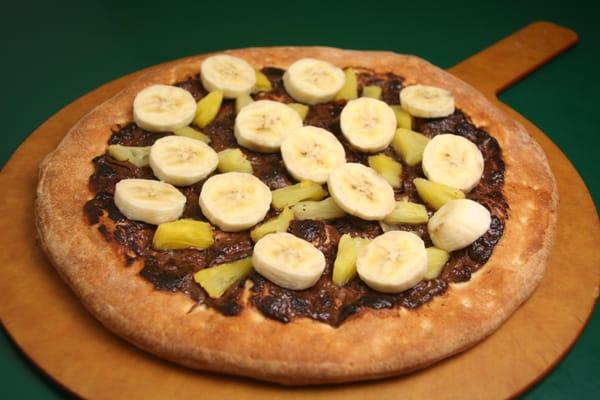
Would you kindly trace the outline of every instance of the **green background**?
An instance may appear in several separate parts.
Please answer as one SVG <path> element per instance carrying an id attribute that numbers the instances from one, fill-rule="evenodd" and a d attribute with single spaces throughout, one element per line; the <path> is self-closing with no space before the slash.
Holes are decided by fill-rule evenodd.
<path id="1" fill-rule="evenodd" d="M 503 93 L 500 98 L 534 123 L 558 144 L 582 175 L 596 203 L 600 200 L 598 137 L 598 63 L 600 59 L 600 30 L 596 11 L 584 1 L 505 1 L 501 2 L 467 1 L 396 1 L 390 2 L 358 1 L 247 1 L 238 3 L 221 1 L 179 3 L 175 1 L 80 1 L 26 2 L 21 0 L 2 7 L 0 29 L 0 76 L 3 93 L 0 97 L 2 122 L 0 165 L 4 165 L 18 145 L 41 123 L 72 101 L 97 87 L 118 77 L 151 65 L 189 55 L 228 48 L 275 45 L 329 45 L 343 48 L 387 50 L 418 55 L 446 69 L 531 22 L 539 20 L 551 21 L 575 30 L 581 37 L 578 45 Z M 552 373 L 522 397 L 529 399 L 592 398 L 600 389 L 600 315 L 597 307 L 590 322 L 573 349 Z M 0 336 L 0 398 L 63 398 L 69 396 L 37 370 L 2 332 Z"/>

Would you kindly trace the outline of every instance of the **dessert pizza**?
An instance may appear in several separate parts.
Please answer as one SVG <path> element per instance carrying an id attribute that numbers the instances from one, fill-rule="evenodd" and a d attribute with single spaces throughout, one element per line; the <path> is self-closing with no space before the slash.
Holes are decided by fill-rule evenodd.
<path id="1" fill-rule="evenodd" d="M 418 369 L 473 346 L 495 330 L 529 296 L 542 278 L 556 223 L 557 189 L 545 156 L 526 131 L 467 84 L 418 57 L 382 52 L 364 52 L 322 48 L 281 47 L 245 49 L 192 57 L 157 67 L 79 121 L 41 165 L 36 208 L 40 242 L 58 271 L 87 308 L 109 329 L 136 345 L 159 356 L 187 366 L 289 384 L 307 384 L 374 379 Z"/>

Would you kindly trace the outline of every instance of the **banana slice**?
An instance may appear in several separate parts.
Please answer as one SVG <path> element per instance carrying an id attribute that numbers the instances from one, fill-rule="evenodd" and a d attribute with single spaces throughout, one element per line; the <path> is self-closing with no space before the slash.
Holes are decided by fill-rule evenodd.
<path id="1" fill-rule="evenodd" d="M 251 174 L 238 172 L 229 172 L 210 177 L 203 185 L 199 198 L 199 204 L 203 213 L 213 224 L 218 226 L 221 230 L 231 232 L 240 231 L 250 227 L 263 220 L 270 207 L 271 199 L 271 193 L 268 187 L 261 181 Z"/>
<path id="2" fill-rule="evenodd" d="M 340 124 L 342 132 L 352 146 L 359 150 L 370 153 L 380 151 L 387 147 L 394 138 L 397 123 L 394 111 L 384 102 L 379 100 L 367 97 L 364 97 L 349 101 L 343 109 L 340 116 Z"/>
<path id="3" fill-rule="evenodd" d="M 449 252 L 467 247 L 484 234 L 489 229 L 491 222 L 491 217 L 489 211 L 483 206 L 473 200 L 465 199 L 450 200 L 438 210 L 434 214 L 429 221 L 428 226 L 428 231 L 431 239 L 435 246 L 441 249 Z"/>
<path id="4" fill-rule="evenodd" d="M 401 90 L 400 95 L 400 101 L 402 108 L 412 115 L 417 117 L 428 118 L 433 118 L 444 117 L 454 113 L 455 107 L 454 97 L 451 92 L 437 87 L 418 84 L 409 86 Z"/>
<path id="5" fill-rule="evenodd" d="M 176 220 L 182 215 L 186 202 L 186 197 L 178 190 L 173 186 L 167 183 L 154 180 L 140 179 L 125 179 L 118 182 L 115 187 L 114 200 L 115 204 L 121 213 L 131 220 L 140 221 L 155 225 Z"/>
<path id="6" fill-rule="evenodd" d="M 193 184 L 205 178 L 216 169 L 218 162 L 218 157 L 215 151 L 205 143 L 198 140 L 182 136 L 166 136 L 156 141 L 152 146 L 150 150 L 149 163 L 155 176 L 161 180 L 179 186 L 185 186 Z"/>
<path id="7" fill-rule="evenodd" d="M 148 87 L 139 92 L 136 96 L 133 103 L 133 112 L 134 120 L 138 126 L 146 130 L 154 132 L 171 131 L 189 125 L 195 116 L 196 108 L 196 102 L 190 93 L 183 89 L 173 86 L 157 84 Z"/>
<path id="8" fill-rule="evenodd" d="M 308 180 L 319 183 L 325 183 L 332 170 L 346 163 L 344 148 L 334 135 L 326 130 L 321 128 L 310 126 L 304 126 L 292 132 L 284 138 L 281 144 L 281 152 L 284 163 L 288 171 L 293 177 L 299 181 Z"/>
<path id="9" fill-rule="evenodd" d="M 293 63 L 283 75 L 283 79 L 284 87 L 291 97 L 300 102 L 312 105 L 326 102 L 333 99 L 344 84 L 345 78 L 344 72 L 339 68 L 327 62 L 315 59 L 308 58 L 304 58 Z"/>
<path id="10" fill-rule="evenodd" d="M 200 69 L 201 80 L 204 87 L 209 91 L 220 90 L 225 98 L 235 98 L 241 95 L 250 93 L 256 84 L 256 74 L 252 66 L 244 60 L 240 58 L 224 54 L 209 57 L 202 62 Z"/>
<path id="11" fill-rule="evenodd" d="M 357 258 L 357 272 L 361 279 L 371 288 L 386 293 L 398 293 L 410 288 L 422 280 L 427 271 L 427 253 L 422 239 L 414 233 L 402 231 L 389 231 L 373 239 L 363 250 Z"/>
<path id="12" fill-rule="evenodd" d="M 452 134 L 441 134 L 434 137 L 426 146 L 423 153 L 422 166 L 423 172 L 431 181 L 447 185 L 463 191 L 468 192 L 478 184 L 482 176 L 484 169 L 484 159 L 482 154 L 475 144 L 464 137 Z"/>
<path id="13" fill-rule="evenodd" d="M 284 136 L 302 126 L 302 120 L 297 112 L 283 103 L 269 100 L 260 100 L 249 104 L 240 111 L 235 120 L 234 134 L 237 140 L 240 145 L 253 150 L 266 153 L 278 151 Z"/>
<path id="14" fill-rule="evenodd" d="M 395 202 L 393 189 L 385 179 L 374 170 L 358 163 L 348 163 L 331 171 L 328 180 L 328 188 L 331 195 L 338 206 L 348 213 L 366 220 L 380 220 L 392 212 L 395 206 Z"/>
<path id="15" fill-rule="evenodd" d="M 319 279 L 325 268 L 326 262 L 323 253 L 310 243 L 289 233 L 280 232 L 266 235 L 255 244 L 252 261 L 255 270 L 269 280 L 280 286 L 294 290 L 306 289 L 314 285 Z"/>

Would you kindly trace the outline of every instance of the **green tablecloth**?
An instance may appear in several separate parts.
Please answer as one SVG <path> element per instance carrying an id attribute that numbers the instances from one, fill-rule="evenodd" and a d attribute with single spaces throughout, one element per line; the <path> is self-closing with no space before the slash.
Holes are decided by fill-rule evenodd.
<path id="1" fill-rule="evenodd" d="M 540 2 L 507 1 L 494 3 L 480 1 L 394 1 L 390 2 L 360 1 L 287 1 L 203 2 L 198 0 L 180 4 L 176 1 L 114 1 L 36 2 L 14 1 L 2 8 L 0 75 L 4 94 L 0 96 L 2 123 L 0 165 L 4 165 L 15 149 L 41 123 L 70 102 L 104 83 L 147 66 L 193 54 L 228 48 L 276 45 L 327 45 L 345 48 L 383 50 L 416 54 L 444 68 L 449 67 L 531 22 L 538 20 L 551 21 L 575 30 L 580 36 L 579 44 L 502 94 L 501 99 L 529 119 L 554 140 L 574 164 L 587 184 L 596 203 L 600 200 L 600 183 L 596 176 L 598 172 L 600 136 L 595 120 L 598 116 L 598 61 L 600 57 L 600 30 L 596 12 L 583 2 L 546 1 Z M 545 379 L 526 394 L 523 398 L 591 398 L 600 391 L 600 315 L 597 308 L 586 330 L 563 362 Z M 69 396 L 32 366 L 4 333 L 0 333 L 0 398 L 63 398 Z"/>

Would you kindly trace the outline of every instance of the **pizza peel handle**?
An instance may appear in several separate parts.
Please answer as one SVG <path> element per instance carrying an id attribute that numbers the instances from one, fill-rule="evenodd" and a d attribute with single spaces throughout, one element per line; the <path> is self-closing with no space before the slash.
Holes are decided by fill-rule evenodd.
<path id="1" fill-rule="evenodd" d="M 534 22 L 470 57 L 449 69 L 451 73 L 466 81 L 477 88 L 487 96 L 492 98 L 502 91 L 577 43 L 578 37 L 576 33 L 568 29 L 549 22 Z"/>

